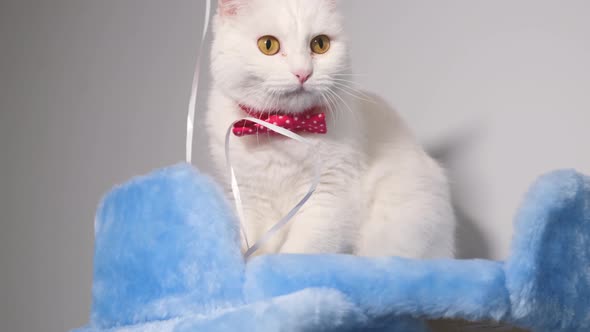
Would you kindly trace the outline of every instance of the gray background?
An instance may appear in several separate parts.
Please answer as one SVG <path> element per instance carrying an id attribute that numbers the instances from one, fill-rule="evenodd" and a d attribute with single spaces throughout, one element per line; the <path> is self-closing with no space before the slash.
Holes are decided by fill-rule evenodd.
<path id="1" fill-rule="evenodd" d="M 184 158 L 185 113 L 203 15 L 203 0 L 157 0 L 1 0 L 0 9 L 0 330 L 9 332 L 64 331 L 87 322 L 90 300 L 93 235 L 92 224 L 96 202 L 112 185 L 152 169 L 180 161 Z M 590 154 L 586 154 L 590 119 L 590 2 L 583 0 L 552 1 L 542 0 L 479 1 L 463 0 L 392 0 L 342 1 L 351 40 L 354 67 L 362 86 L 385 97 L 405 118 L 431 152 L 449 167 L 460 220 L 459 256 L 501 259 L 507 255 L 512 231 L 511 219 L 524 191 L 537 175 L 555 168 L 573 167 L 590 174 Z M 207 168 L 206 156 L 198 149 L 198 165 Z"/>

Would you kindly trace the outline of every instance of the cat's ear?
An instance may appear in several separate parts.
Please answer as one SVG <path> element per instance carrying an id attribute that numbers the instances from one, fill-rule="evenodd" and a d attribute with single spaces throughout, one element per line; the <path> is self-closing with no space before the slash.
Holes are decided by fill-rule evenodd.
<path id="1" fill-rule="evenodd" d="M 232 16 L 236 15 L 239 8 L 245 0 L 218 0 L 218 13 L 222 16 Z"/>
<path id="2" fill-rule="evenodd" d="M 340 1 L 338 0 L 324 0 L 327 1 L 328 5 L 330 9 L 335 10 L 338 8 Z"/>

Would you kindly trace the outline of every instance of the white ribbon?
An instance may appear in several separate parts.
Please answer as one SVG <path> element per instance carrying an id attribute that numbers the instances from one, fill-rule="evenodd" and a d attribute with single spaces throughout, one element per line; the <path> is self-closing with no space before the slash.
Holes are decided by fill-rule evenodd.
<path id="1" fill-rule="evenodd" d="M 211 0 L 206 0 L 206 10 L 203 30 L 201 38 L 201 42 L 198 53 L 193 78 L 188 110 L 187 128 L 186 145 L 186 160 L 189 165 L 192 161 L 192 149 L 193 143 L 195 114 L 200 74 L 202 52 L 209 26 L 211 6 Z"/>
<path id="2" fill-rule="evenodd" d="M 249 245 L 245 224 L 245 219 L 242 201 L 234 169 L 231 163 L 229 144 L 231 132 L 235 123 L 245 120 L 257 123 L 277 133 L 300 142 L 307 145 L 312 149 L 316 147 L 310 141 L 297 134 L 288 130 L 255 118 L 246 118 L 234 122 L 227 131 L 225 142 L 225 148 L 226 160 L 231 179 L 231 187 L 242 232 L 247 249 L 245 255 L 246 259 L 263 246 L 282 228 L 287 224 L 309 199 L 315 191 L 320 181 L 321 161 L 317 150 L 315 156 L 314 176 L 310 187 L 307 193 L 285 216 L 274 225 L 252 246 Z M 211 0 L 206 0 L 206 8 L 204 26 L 201 38 L 201 46 L 199 49 L 193 79 L 188 110 L 186 145 L 186 161 L 190 164 L 192 161 L 192 151 L 194 131 L 195 114 L 199 83 L 202 52 L 209 26 L 211 6 Z"/>
<path id="3" fill-rule="evenodd" d="M 256 118 L 248 117 L 234 122 L 227 131 L 225 141 L 225 148 L 226 162 L 229 171 L 232 191 L 234 198 L 237 212 L 247 250 L 244 255 L 246 259 L 267 243 L 281 229 L 288 224 L 295 215 L 314 193 L 320 181 L 321 171 L 321 159 L 319 153 L 312 142 L 297 134 L 289 130 Z M 255 243 L 250 247 L 245 226 L 246 221 L 244 215 L 243 206 L 235 172 L 231 162 L 229 144 L 232 131 L 235 124 L 244 120 L 253 122 L 265 127 L 277 133 L 307 145 L 311 150 L 315 148 L 314 175 L 308 191 L 300 201 L 281 219 L 275 224 Z"/>

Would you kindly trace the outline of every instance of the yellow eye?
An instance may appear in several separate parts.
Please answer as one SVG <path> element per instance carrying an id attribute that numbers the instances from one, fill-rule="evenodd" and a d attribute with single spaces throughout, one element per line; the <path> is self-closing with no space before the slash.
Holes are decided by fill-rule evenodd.
<path id="1" fill-rule="evenodd" d="M 324 35 L 319 35 L 313 39 L 310 46 L 312 51 L 317 54 L 323 54 L 327 52 L 330 48 L 330 40 L 328 36 Z"/>
<path id="2" fill-rule="evenodd" d="M 278 53 L 280 49 L 280 44 L 277 38 L 276 38 L 272 36 L 268 35 L 262 37 L 258 39 L 258 47 L 262 53 L 269 56 L 274 55 Z"/>

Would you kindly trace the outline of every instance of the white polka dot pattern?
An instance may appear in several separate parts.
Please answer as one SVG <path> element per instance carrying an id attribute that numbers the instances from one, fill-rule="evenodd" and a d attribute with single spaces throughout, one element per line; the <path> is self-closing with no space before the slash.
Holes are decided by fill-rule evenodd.
<path id="1" fill-rule="evenodd" d="M 243 106 L 239 106 L 249 115 L 264 121 L 297 133 L 327 134 L 327 130 L 325 118 L 325 113 L 317 112 L 315 108 L 306 111 L 302 114 L 295 116 L 285 114 L 277 115 L 279 114 L 267 115 L 274 112 L 257 112 Z M 240 137 L 262 133 L 277 134 L 263 126 L 247 120 L 237 122 L 232 129 L 233 134 Z"/>

